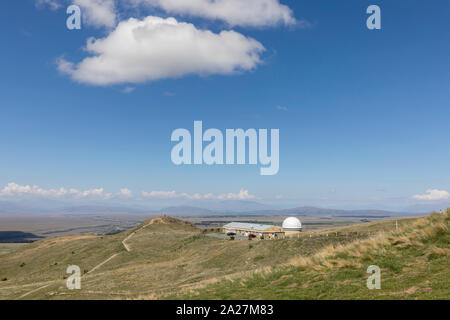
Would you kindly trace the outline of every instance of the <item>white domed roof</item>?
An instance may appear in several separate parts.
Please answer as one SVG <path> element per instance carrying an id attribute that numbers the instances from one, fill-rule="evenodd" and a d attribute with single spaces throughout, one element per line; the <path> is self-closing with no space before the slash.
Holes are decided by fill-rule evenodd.
<path id="1" fill-rule="evenodd" d="M 298 230 L 302 228 L 302 226 L 300 220 L 294 217 L 290 217 L 288 218 L 287 218 L 283 221 L 282 226 L 283 229 L 291 229 Z"/>

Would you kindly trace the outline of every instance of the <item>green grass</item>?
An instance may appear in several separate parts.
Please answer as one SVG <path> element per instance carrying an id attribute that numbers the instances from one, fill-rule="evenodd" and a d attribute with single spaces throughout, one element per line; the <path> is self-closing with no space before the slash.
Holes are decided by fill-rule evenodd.
<path id="1" fill-rule="evenodd" d="M 109 236 L 82 236 L 44 239 L 0 256 L 0 279 L 8 279 L 0 282 L 0 299 L 16 299 L 27 293 L 26 299 L 213 299 L 318 299 L 437 298 L 449 298 L 448 285 L 449 273 L 448 248 L 449 241 L 448 219 L 434 215 L 426 218 L 425 223 L 431 223 L 431 229 L 420 219 L 400 220 L 401 230 L 398 234 L 386 233 L 380 236 L 380 244 L 366 233 L 386 230 L 392 227 L 392 221 L 364 224 L 324 231 L 311 237 L 306 232 L 301 238 L 260 241 L 231 241 L 206 236 L 201 230 L 186 222 L 166 217 L 153 219 L 132 230 Z M 69 291 L 62 279 L 68 265 L 75 264 L 88 271 L 114 254 L 115 257 L 82 279 L 82 289 Z M 378 264 L 382 269 L 382 290 L 370 291 L 364 286 L 368 275 L 364 272 L 369 264 Z M 135 232 L 126 243 L 132 250 L 128 253 L 122 244 L 123 239 Z"/>
<path id="2" fill-rule="evenodd" d="M 292 261 L 291 265 L 278 267 L 248 276 L 221 282 L 169 297 L 179 299 L 417 299 L 450 299 L 450 254 L 449 212 L 444 215 L 434 214 L 423 219 L 402 221 L 402 227 L 398 233 L 382 235 L 374 239 L 358 240 L 348 245 L 335 248 L 328 247 L 306 260 Z M 381 268 L 382 289 L 378 290 L 369 290 L 366 286 L 366 268 L 373 263 Z"/>

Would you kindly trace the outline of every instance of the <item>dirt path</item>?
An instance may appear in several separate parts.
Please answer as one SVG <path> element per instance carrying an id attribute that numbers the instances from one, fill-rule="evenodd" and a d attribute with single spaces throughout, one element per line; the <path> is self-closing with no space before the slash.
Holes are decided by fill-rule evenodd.
<path id="1" fill-rule="evenodd" d="M 126 240 L 127 241 L 139 231 L 145 228 L 150 225 L 154 223 L 153 218 L 150 222 L 128 235 L 123 241 L 122 239 L 122 244 L 127 252 L 131 252 L 131 248 L 126 244 Z M 45 285 L 30 291 L 24 294 L 17 299 L 22 299 L 32 294 L 53 284 L 62 281 L 60 280 L 56 280 Z M 83 277 L 93 272 L 98 269 L 111 260 L 120 254 L 121 253 L 118 253 L 114 254 L 110 257 L 97 265 L 84 275 L 83 276 Z M 30 285 L 25 285 L 28 286 Z"/>
<path id="2" fill-rule="evenodd" d="M 62 281 L 60 280 L 55 280 L 45 285 L 32 290 L 20 296 L 18 299 L 22 299 L 29 295 L 30 295 L 53 284 L 60 282 Z M 116 253 L 93 268 L 88 272 L 84 275 L 82 277 L 86 276 L 91 273 L 93 272 L 120 254 L 121 253 Z"/>
<path id="3" fill-rule="evenodd" d="M 127 236 L 122 242 L 123 245 L 127 252 L 130 252 L 131 250 L 131 248 L 126 244 L 126 240 L 127 241 L 138 232 L 150 225 L 154 223 L 155 219 L 152 219 L 150 222 L 144 225 L 138 229 Z"/>
<path id="4" fill-rule="evenodd" d="M 19 297 L 18 299 L 22 299 L 31 294 L 47 287 L 51 285 L 51 284 L 51 283 L 44 286 L 38 288 L 28 292 Z"/>
<path id="5" fill-rule="evenodd" d="M 136 234 L 137 231 L 136 231 L 134 232 L 133 232 L 125 238 L 122 242 L 123 245 L 127 252 L 130 252 L 131 251 L 130 247 L 126 244 L 126 241 L 130 239 L 134 234 Z"/>
<path id="6" fill-rule="evenodd" d="M 121 253 L 117 253 L 113 255 L 107 259 L 96 266 L 92 269 L 85 274 L 87 275 L 99 268 L 114 258 Z"/>

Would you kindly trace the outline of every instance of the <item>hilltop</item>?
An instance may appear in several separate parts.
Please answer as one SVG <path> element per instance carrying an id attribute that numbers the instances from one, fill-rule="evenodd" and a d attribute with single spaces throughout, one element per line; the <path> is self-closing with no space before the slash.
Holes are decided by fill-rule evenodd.
<path id="1" fill-rule="evenodd" d="M 286 264 L 259 270 L 250 276 L 224 281 L 174 296 L 171 298 L 192 299 L 418 299 L 448 299 L 450 294 L 450 208 L 443 214 L 434 213 L 424 218 L 403 220 L 399 229 L 392 232 L 375 232 L 384 229 L 387 222 L 377 222 L 356 230 L 360 232 L 373 232 L 373 236 L 346 244 L 330 244 L 309 257 L 302 256 L 293 258 Z M 367 290 L 366 280 L 369 275 L 365 272 L 369 265 L 378 265 L 381 269 L 382 288 L 378 290 Z M 346 232 L 355 228 L 351 226 L 330 230 L 325 232 Z"/>
<path id="2" fill-rule="evenodd" d="M 398 220 L 401 230 L 397 233 L 392 232 L 394 221 L 382 221 L 303 234 L 302 238 L 267 241 L 231 241 L 213 237 L 188 222 L 164 216 L 147 220 L 137 227 L 117 234 L 105 236 L 86 235 L 43 239 L 1 256 L 0 265 L 0 290 L 0 299 L 145 299 L 184 298 L 276 298 L 284 299 L 338 297 L 332 294 L 341 292 L 342 288 L 351 288 L 343 298 L 372 298 L 364 293 L 365 269 L 369 263 L 379 263 L 383 271 L 383 285 L 389 286 L 389 279 L 400 278 L 402 271 L 406 284 L 418 278 L 422 279 L 416 285 L 423 285 L 432 291 L 411 290 L 429 297 L 443 297 L 444 279 L 449 279 L 448 248 L 449 235 L 448 231 L 449 213 L 445 215 L 432 215 L 427 218 Z M 81 290 L 68 290 L 63 279 L 68 265 L 78 265 L 84 272 Z"/>

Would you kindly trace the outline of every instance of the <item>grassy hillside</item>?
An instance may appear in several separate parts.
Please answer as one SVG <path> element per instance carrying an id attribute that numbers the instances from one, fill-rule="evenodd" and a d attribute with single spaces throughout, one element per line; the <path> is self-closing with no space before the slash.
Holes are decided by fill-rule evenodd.
<path id="1" fill-rule="evenodd" d="M 426 218 L 399 221 L 400 231 L 393 234 L 394 220 L 334 229 L 313 234 L 304 233 L 301 238 L 266 241 L 232 241 L 210 237 L 190 223 L 167 217 L 159 217 L 146 221 L 138 227 L 119 234 L 107 236 L 76 236 L 41 240 L 0 256 L 0 299 L 148 299 L 171 298 L 269 298 L 283 299 L 314 298 L 375 298 L 379 297 L 412 298 L 417 296 L 429 298 L 449 296 L 448 287 L 449 272 L 448 249 L 449 235 L 448 230 L 449 216 L 433 215 Z M 67 290 L 64 278 L 67 266 L 75 264 L 88 273 L 82 277 L 82 290 Z M 378 264 L 382 269 L 382 290 L 370 291 L 365 287 L 365 270 L 369 264 Z"/>
<path id="2" fill-rule="evenodd" d="M 222 281 L 197 290 L 193 290 L 171 297 L 185 299 L 417 299 L 450 299 L 450 234 L 449 229 L 450 209 L 444 214 L 435 213 L 424 218 L 403 220 L 398 231 L 390 232 L 378 232 L 366 239 L 355 241 L 346 245 L 334 244 L 326 247 L 309 257 L 300 256 L 292 259 L 287 265 L 274 267 L 260 271 L 248 277 L 242 277 L 229 281 Z M 367 290 L 366 280 L 369 275 L 366 271 L 369 265 L 378 265 L 381 269 L 381 290 Z M 383 230 L 383 223 L 362 226 L 360 230 L 367 228 L 372 231 Z"/>
<path id="3" fill-rule="evenodd" d="M 193 225 L 183 221 L 166 217 L 159 217 L 145 222 L 140 226 L 132 230 L 111 236 L 74 236 L 41 240 L 0 257 L 0 299 L 59 299 L 162 298 L 183 288 L 191 288 L 217 281 L 225 277 L 236 277 L 266 266 L 286 263 L 292 256 L 301 251 L 306 255 L 315 252 L 320 248 L 333 243 L 336 239 L 322 237 L 310 242 L 304 243 L 301 239 L 269 241 L 231 241 L 209 237 Z M 63 279 L 68 265 L 78 265 L 83 270 L 90 272 L 82 278 L 82 290 L 68 291 Z M 365 235 L 354 235 L 338 240 L 343 243 L 352 241 Z"/>
<path id="4" fill-rule="evenodd" d="M 25 243 L 0 243 L 0 256 L 4 254 L 12 252 L 16 250 L 25 245 Z"/>

